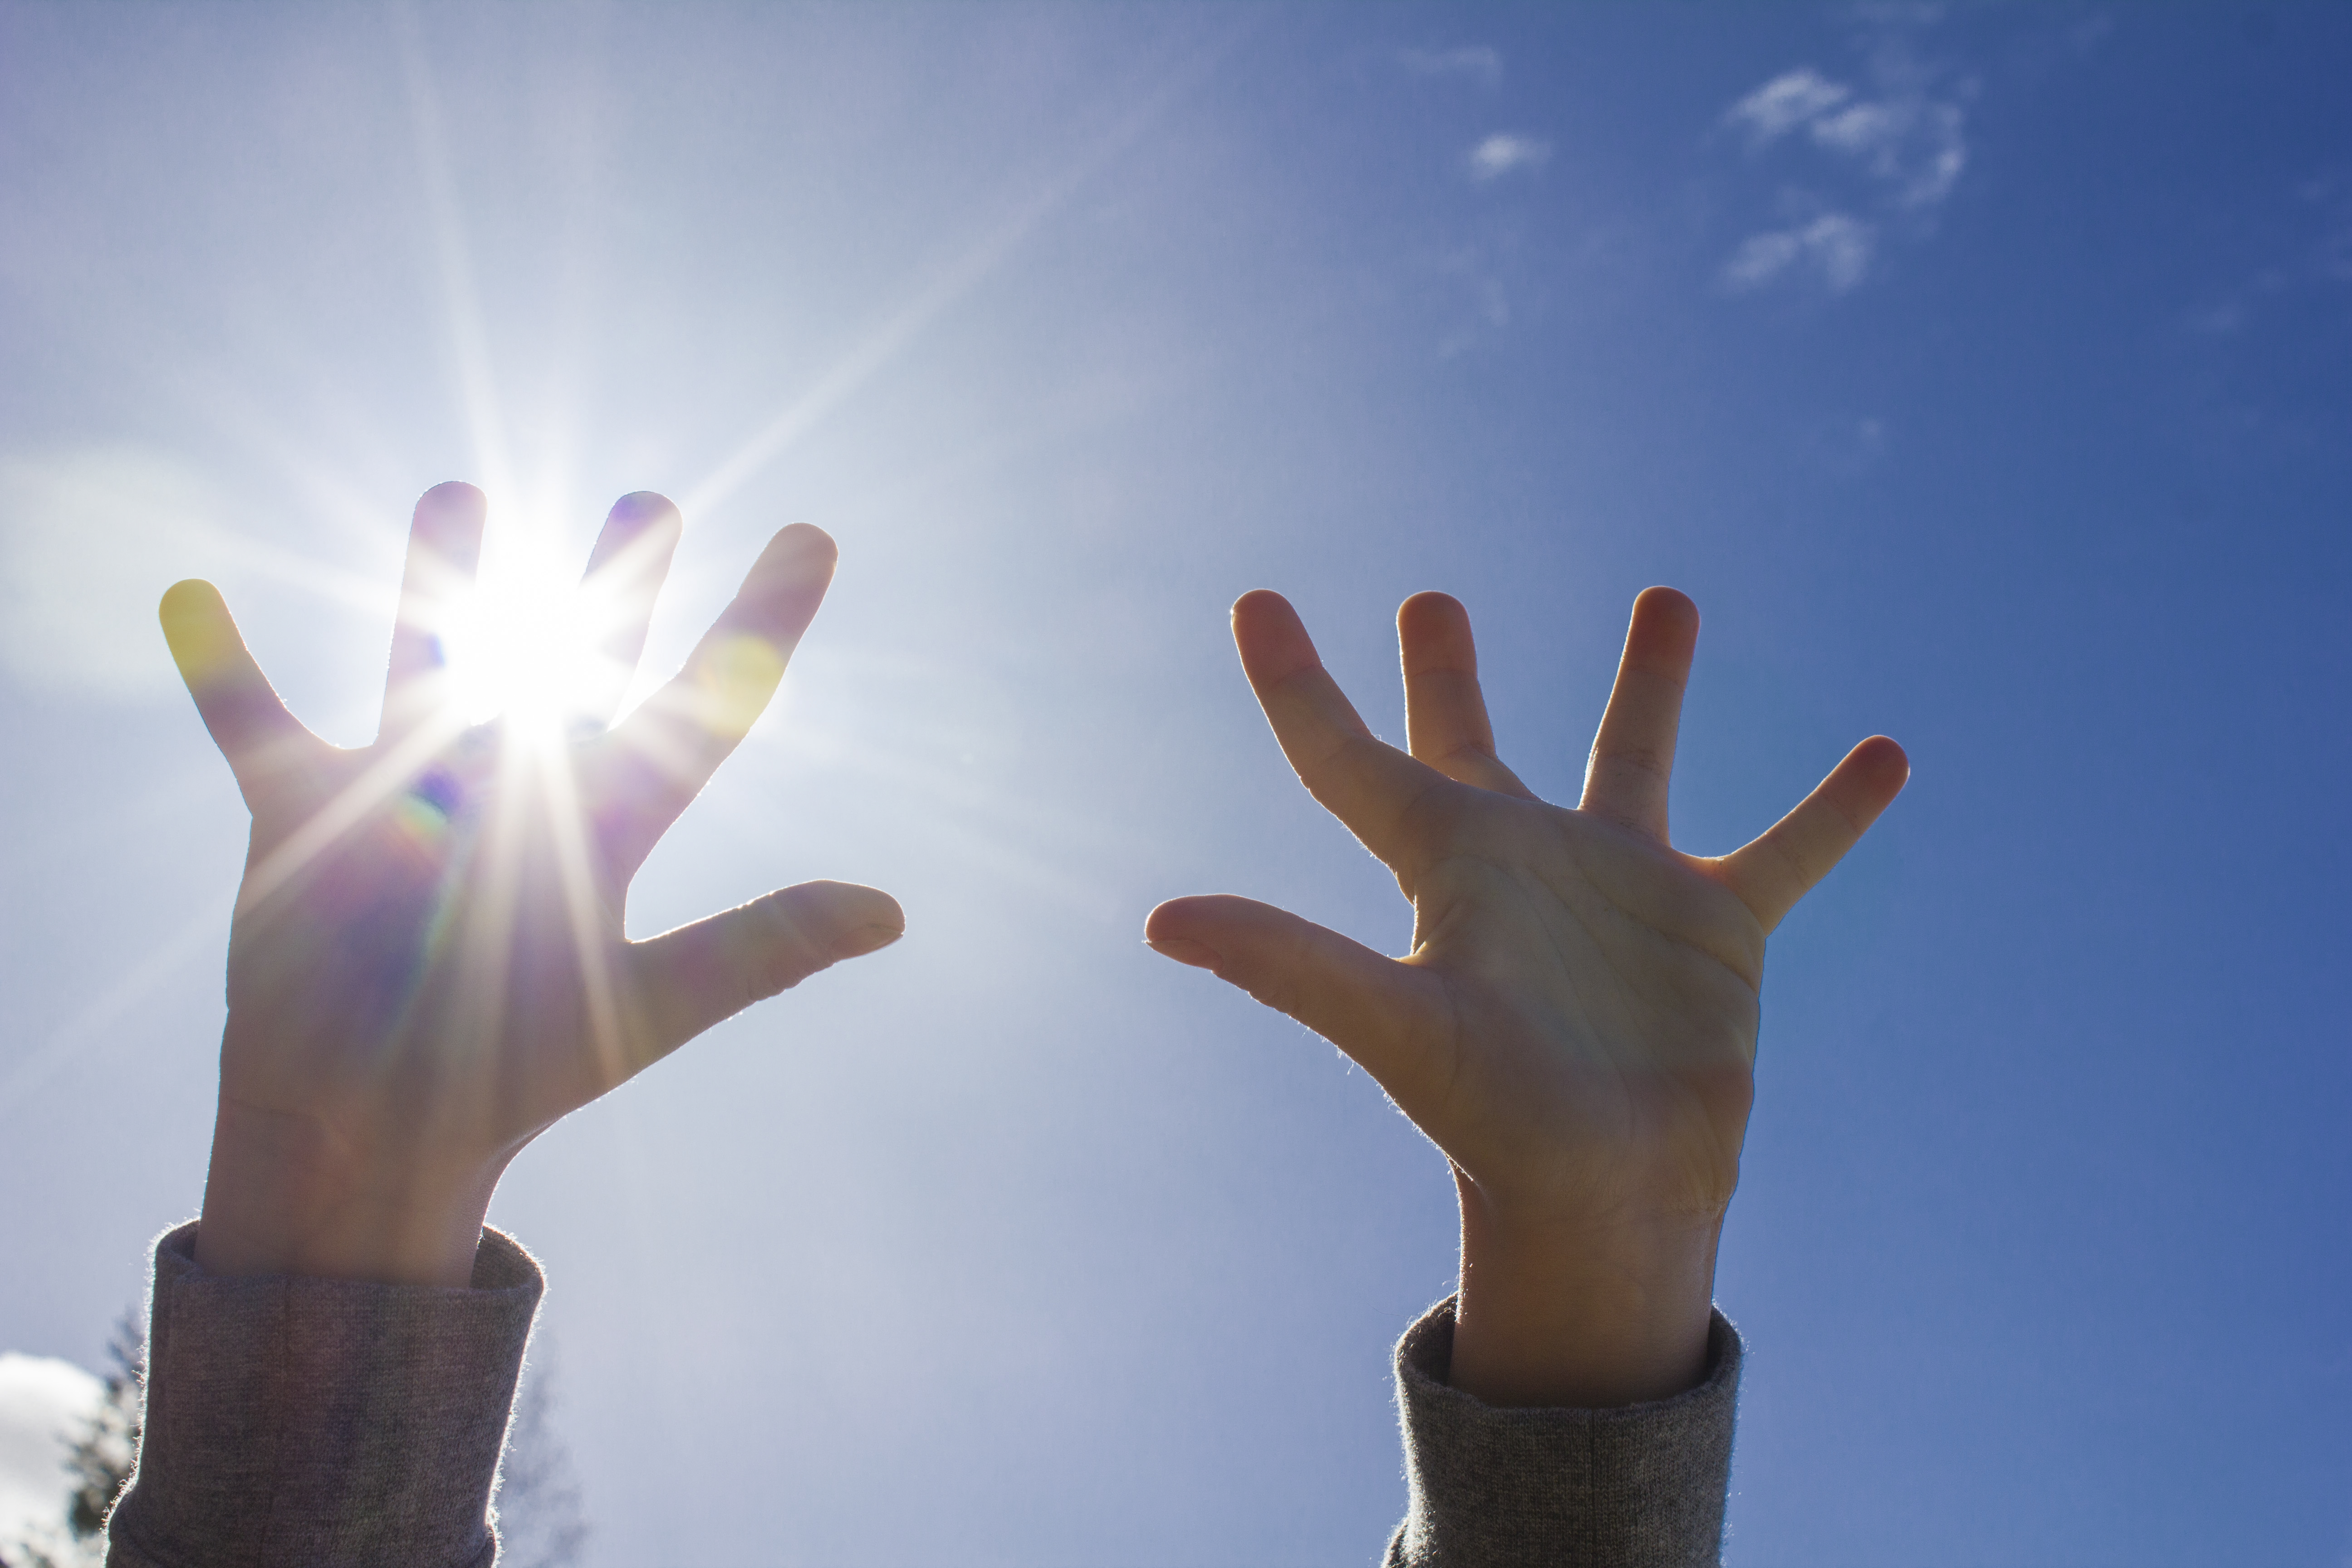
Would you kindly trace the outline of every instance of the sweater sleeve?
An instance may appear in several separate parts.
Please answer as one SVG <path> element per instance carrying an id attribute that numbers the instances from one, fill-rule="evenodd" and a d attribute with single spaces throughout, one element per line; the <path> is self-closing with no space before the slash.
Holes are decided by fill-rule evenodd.
<path id="1" fill-rule="evenodd" d="M 1719 1311 L 1711 1318 L 1706 1371 L 1699 1386 L 1671 1399 L 1612 1409 L 1520 1409 L 1491 1406 L 1447 1384 L 1454 1326 L 1452 1300 L 1435 1306 L 1408 1331 L 1397 1346 L 1396 1365 L 1409 1490 L 1409 1512 L 1388 1546 L 1387 1568 L 1507 1568 L 1544 1563 L 1560 1568 L 1698 1568 L 1717 1563 L 1729 1470 L 1741 1342 Z"/>
<path id="2" fill-rule="evenodd" d="M 273 1568 L 306 1564 L 488 1568 L 497 1551 L 487 1511 L 519 1373 L 543 1282 L 538 1266 L 516 1242 L 486 1229 L 468 1289 L 285 1277 L 231 1279 L 205 1275 L 194 1261 L 194 1224 L 166 1233 L 155 1249 L 144 1425 L 137 1471 L 110 1522 L 110 1568 Z"/>

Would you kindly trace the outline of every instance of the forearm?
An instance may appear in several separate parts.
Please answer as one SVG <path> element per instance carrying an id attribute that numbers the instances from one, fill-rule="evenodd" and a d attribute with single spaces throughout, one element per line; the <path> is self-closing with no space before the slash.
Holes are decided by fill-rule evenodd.
<path id="1" fill-rule="evenodd" d="M 1696 1220 L 1622 1219 L 1612 1222 L 1575 1215 L 1526 1219 L 1502 1214 L 1472 1180 L 1456 1171 L 1462 1218 L 1461 1285 L 1451 1360 L 1452 1385 L 1492 1405 L 1607 1408 L 1672 1397 L 1698 1384 L 1706 1367 L 1720 1214 Z"/>
<path id="2" fill-rule="evenodd" d="M 488 1203 L 507 1160 L 455 1157 L 411 1146 L 390 1147 L 339 1133 L 316 1118 L 255 1109 L 224 1094 L 218 1114 L 194 1259 L 208 1274 L 227 1279 L 278 1275 L 404 1285 L 464 1287 L 470 1278 Z"/>

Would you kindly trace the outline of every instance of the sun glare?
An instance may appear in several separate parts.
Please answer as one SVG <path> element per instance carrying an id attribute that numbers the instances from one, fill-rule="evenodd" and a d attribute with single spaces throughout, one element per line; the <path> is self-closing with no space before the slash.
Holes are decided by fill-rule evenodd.
<path id="1" fill-rule="evenodd" d="M 543 551 L 523 548 L 486 551 L 478 581 L 448 607 L 439 635 L 448 673 L 446 702 L 473 724 L 502 717 L 514 728 L 559 735 L 585 718 L 602 722 L 629 673 L 601 647 L 618 627 L 619 609 L 596 583 L 579 584 Z"/>

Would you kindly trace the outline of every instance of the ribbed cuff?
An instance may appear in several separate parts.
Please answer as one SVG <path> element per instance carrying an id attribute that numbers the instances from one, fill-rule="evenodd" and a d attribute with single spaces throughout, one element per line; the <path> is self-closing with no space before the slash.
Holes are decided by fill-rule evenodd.
<path id="1" fill-rule="evenodd" d="M 488 1568 L 496 1552 L 486 1512 L 520 1370 L 544 1281 L 534 1260 L 509 1237 L 485 1229 L 469 1289 L 405 1286 L 292 1277 L 231 1279 L 208 1276 L 194 1262 L 195 1224 L 162 1237 L 155 1256 L 144 1426 L 137 1476 L 112 1519 L 109 1563 L 123 1568 L 274 1568 L 331 1563 L 339 1567 Z"/>
<path id="2" fill-rule="evenodd" d="M 1454 1328 L 1454 1301 L 1450 1298 L 1431 1310 L 1407 1331 L 1396 1348 L 1396 1372 L 1410 1488 L 1409 1513 L 1391 1543 L 1386 1562 L 1393 1568 L 1502 1568 L 1522 1564 L 1570 1568 L 1694 1568 L 1718 1563 L 1742 1344 L 1720 1312 L 1712 1314 L 1704 1381 L 1672 1399 L 1611 1409 L 1507 1408 L 1489 1405 L 1447 1384 Z"/>

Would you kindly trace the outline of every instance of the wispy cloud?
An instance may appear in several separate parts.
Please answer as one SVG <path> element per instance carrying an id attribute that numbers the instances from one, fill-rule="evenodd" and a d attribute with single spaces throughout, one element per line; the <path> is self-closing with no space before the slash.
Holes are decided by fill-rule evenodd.
<path id="1" fill-rule="evenodd" d="M 1811 274 L 1835 294 L 1863 282 L 1889 229 L 1919 238 L 1931 227 L 1934 210 L 1950 195 L 1967 166 L 1966 107 L 1974 95 L 1974 81 L 1922 62 L 1911 47 L 1906 25 L 1919 18 L 1883 16 L 1870 46 L 1866 83 L 1842 82 L 1808 65 L 1778 74 L 1733 103 L 1723 114 L 1723 124 L 1742 134 L 1751 158 L 1787 142 L 1810 149 L 1812 182 L 1839 189 L 1834 196 L 1809 184 L 1783 189 L 1784 226 L 1752 234 L 1738 245 L 1721 270 L 1724 283 L 1736 291 L 1758 288 L 1777 279 Z"/>
<path id="2" fill-rule="evenodd" d="M 1843 293 L 1860 283 L 1866 274 L 1877 242 L 1875 226 L 1845 213 L 1826 213 L 1799 226 L 1756 234 L 1744 240 L 1724 267 L 1725 282 L 1737 291 L 1759 288 L 1794 270 L 1814 272 L 1832 293 Z"/>
<path id="3" fill-rule="evenodd" d="M 1553 149 L 1549 142 L 1521 134 L 1497 133 L 1485 138 L 1467 155 L 1467 167 L 1473 181 L 1488 184 L 1517 171 L 1538 170 L 1549 162 Z"/>
<path id="4" fill-rule="evenodd" d="M 1433 78 L 1453 78 L 1490 89 L 1500 84 L 1504 60 L 1497 50 L 1487 46 L 1466 46 L 1443 49 L 1409 48 L 1399 53 L 1400 63 L 1413 75 Z"/>
<path id="5" fill-rule="evenodd" d="M 1916 209 L 1942 202 L 1958 179 L 1967 161 L 1963 112 L 1958 103 L 1918 97 L 1890 101 L 1862 103 L 1814 120 L 1811 129 L 1816 143 L 1861 161 L 1874 177 L 1888 184 L 1898 205 Z"/>
<path id="6" fill-rule="evenodd" d="M 331 563 L 274 547 L 235 526 L 240 508 L 194 469 L 163 453 L 130 446 L 97 446 L 41 452 L 0 452 L 0 671 L 34 689 L 134 700 L 177 689 L 179 681 L 156 629 L 155 603 L 175 578 L 200 572 L 222 580 L 231 592 L 258 578 L 373 613 L 389 613 L 390 600 L 382 589 Z"/>
<path id="7" fill-rule="evenodd" d="M 1775 78 L 1736 103 L 1725 115 L 1727 122 L 1747 127 L 1754 148 L 1766 145 L 1801 125 L 1815 120 L 1851 99 L 1852 89 L 1829 80 L 1810 68 L 1801 68 Z"/>
<path id="8" fill-rule="evenodd" d="M 2330 299 L 2335 289 L 2352 283 L 2352 171 L 2340 170 L 2303 180 L 2292 190 L 2292 204 L 2275 224 L 2295 237 L 2235 284 L 2183 315 L 2183 323 L 2193 335 L 2214 339 L 2232 337 L 2271 316 L 2307 307 L 2314 300 Z"/>

